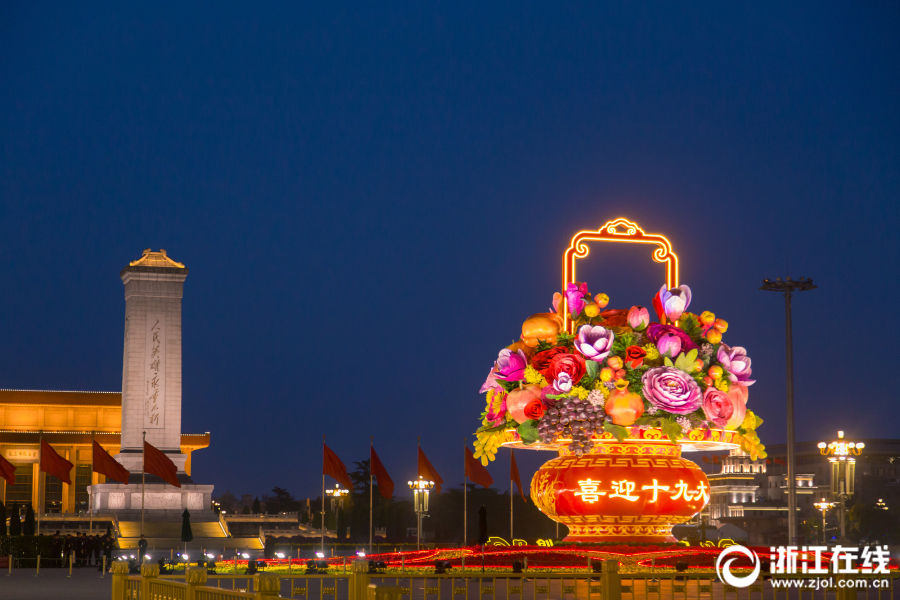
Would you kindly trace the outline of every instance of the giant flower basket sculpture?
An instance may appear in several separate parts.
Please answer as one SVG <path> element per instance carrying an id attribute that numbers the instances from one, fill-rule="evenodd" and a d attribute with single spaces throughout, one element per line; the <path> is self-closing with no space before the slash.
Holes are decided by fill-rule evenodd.
<path id="1" fill-rule="evenodd" d="M 671 540 L 671 527 L 696 515 L 709 501 L 709 483 L 699 466 L 681 457 L 682 451 L 742 448 L 755 459 L 766 456 L 755 430 L 763 422 L 746 408 L 751 377 L 751 361 L 743 347 L 728 345 L 722 340 L 729 324 L 708 311 L 697 314 L 688 311 L 692 301 L 690 287 L 678 283 L 678 260 L 665 236 L 645 233 L 636 223 L 616 218 L 595 231 L 581 231 L 574 236 L 563 258 L 563 292 L 554 294 L 552 311 L 533 315 L 524 321 L 520 340 L 501 350 L 481 389 L 487 399 L 474 444 L 477 456 L 485 464 L 494 459 L 499 446 L 556 451 L 559 456 L 542 465 L 531 481 L 531 496 L 543 513 L 569 527 L 568 541 L 634 541 L 655 542 Z M 587 285 L 576 281 L 576 261 L 589 255 L 588 241 L 622 242 L 655 245 L 653 260 L 666 265 L 666 283 L 651 297 L 652 310 L 641 306 L 608 310 L 609 297 L 602 293 L 591 294 Z"/>

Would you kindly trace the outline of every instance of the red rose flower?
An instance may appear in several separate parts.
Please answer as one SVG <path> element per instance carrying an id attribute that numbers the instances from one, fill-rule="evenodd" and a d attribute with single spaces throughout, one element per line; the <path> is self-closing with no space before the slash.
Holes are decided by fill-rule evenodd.
<path id="1" fill-rule="evenodd" d="M 540 400 L 531 400 L 524 408 L 524 413 L 527 418 L 537 420 L 541 418 L 544 414 L 545 410 L 543 405 Z"/>
<path id="2" fill-rule="evenodd" d="M 559 346 L 539 352 L 532 358 L 531 366 L 532 366 L 544 376 L 549 381 L 553 381 L 549 374 L 549 369 L 552 358 L 557 355 L 568 353 L 567 348 L 560 346 Z"/>
<path id="3" fill-rule="evenodd" d="M 635 345 L 631 345 L 626 348 L 625 355 L 625 362 L 633 369 L 634 369 L 641 365 L 643 360 L 646 356 L 647 352 L 640 347 Z"/>
<path id="4" fill-rule="evenodd" d="M 565 353 L 554 355 L 548 368 L 549 375 L 545 374 L 546 379 L 551 382 L 556 380 L 559 374 L 563 372 L 567 373 L 571 376 L 573 384 L 577 385 L 579 381 L 583 378 L 586 372 L 586 367 L 584 358 L 577 354 Z"/>

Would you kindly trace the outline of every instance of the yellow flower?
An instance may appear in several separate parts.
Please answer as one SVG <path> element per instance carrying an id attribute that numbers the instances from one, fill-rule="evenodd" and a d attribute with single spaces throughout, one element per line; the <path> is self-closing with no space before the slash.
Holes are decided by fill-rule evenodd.
<path id="1" fill-rule="evenodd" d="M 533 366 L 530 365 L 525 368 L 524 375 L 526 384 L 537 384 L 543 387 L 547 385 L 546 380 L 540 372 L 536 370 Z"/>
<path id="2" fill-rule="evenodd" d="M 719 379 L 715 382 L 715 387 L 719 390 L 723 392 L 729 392 L 729 379 L 723 377 Z"/>
<path id="3" fill-rule="evenodd" d="M 479 458 L 484 466 L 495 459 L 497 451 L 504 437 L 503 431 L 481 432 L 476 432 L 476 439 L 473 443 L 475 450 L 474 457 Z"/>
<path id="4" fill-rule="evenodd" d="M 589 391 L 584 388 L 585 387 L 579 386 L 575 386 L 577 387 L 573 387 L 570 393 L 574 395 L 583 400 L 587 398 Z"/>
<path id="5" fill-rule="evenodd" d="M 745 417 L 740 427 L 745 430 L 749 431 L 757 429 L 764 421 L 752 412 L 753 411 L 748 410 L 745 415 Z"/>
<path id="6" fill-rule="evenodd" d="M 659 352 L 655 344 L 649 343 L 641 347 L 647 352 L 645 360 L 657 360 L 660 356 Z"/>

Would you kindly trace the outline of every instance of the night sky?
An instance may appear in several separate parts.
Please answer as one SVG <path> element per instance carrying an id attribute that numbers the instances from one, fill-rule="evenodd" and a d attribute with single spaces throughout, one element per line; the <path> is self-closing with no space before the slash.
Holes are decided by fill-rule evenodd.
<path id="1" fill-rule="evenodd" d="M 766 444 L 784 441 L 784 300 L 758 290 L 762 277 L 811 276 L 820 288 L 797 296 L 794 305 L 798 440 L 820 439 L 842 426 L 851 436 L 897 437 L 898 231 L 900 224 L 900 9 L 896 3 L 640 4 L 626 6 L 497 4 L 445 2 L 335 8 L 168 4 L 140 6 L 7 3 L 0 11 L 0 388 L 120 390 L 124 303 L 119 271 L 145 248 L 163 248 L 190 268 L 184 299 L 184 432 L 212 431 L 212 446 L 194 456 L 194 479 L 232 492 L 261 494 L 278 484 L 303 497 L 319 494 L 322 433 L 347 464 L 367 457 L 370 434 L 396 483 L 414 476 L 416 435 L 449 486 L 462 482 L 462 441 L 469 443 L 484 402 L 477 392 L 499 348 L 517 338 L 523 318 L 546 309 L 560 280 L 560 255 L 574 231 L 623 215 L 670 237 L 681 258 L 682 281 L 693 287 L 695 313 L 708 308 L 731 323 L 725 342 L 748 347 L 758 382 L 750 390 L 750 407 L 767 420 L 759 433 Z M 615 308 L 648 303 L 664 277 L 646 250 L 596 247 L 584 270 L 592 291 L 607 291 Z M 490 468 L 505 489 L 506 460 Z M 524 477 L 539 463 L 520 454 Z"/>

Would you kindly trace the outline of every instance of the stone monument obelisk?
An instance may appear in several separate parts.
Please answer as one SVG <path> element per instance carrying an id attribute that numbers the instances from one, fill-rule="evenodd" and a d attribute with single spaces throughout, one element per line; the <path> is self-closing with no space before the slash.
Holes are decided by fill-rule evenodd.
<path id="1" fill-rule="evenodd" d="M 92 510 L 117 513 L 120 521 L 134 519 L 136 511 L 149 512 L 148 518 L 179 519 L 182 510 L 189 509 L 196 519 L 211 518 L 211 496 L 214 486 L 195 484 L 185 471 L 186 456 L 181 452 L 182 357 L 182 308 L 183 286 L 188 273 L 186 266 L 170 258 L 165 250 L 153 251 L 146 249 L 140 258 L 131 262 L 119 273 L 125 289 L 125 314 L 122 395 L 122 423 L 120 452 L 114 458 L 131 472 L 128 484 L 106 483 L 89 486 Z M 177 465 L 180 488 L 169 485 L 150 475 L 142 478 L 144 434 L 149 443 L 164 452 Z"/>
<path id="2" fill-rule="evenodd" d="M 115 458 L 132 472 L 142 471 L 143 433 L 149 443 L 165 452 L 176 463 L 180 474 L 184 472 L 185 456 L 180 452 L 182 385 L 182 308 L 183 286 L 189 270 L 184 265 L 169 258 L 164 249 L 154 253 L 147 248 L 139 259 L 131 262 L 120 273 L 125 290 L 125 327 L 123 361 L 121 453 Z"/>

